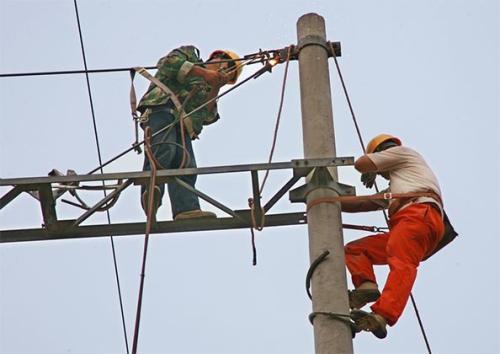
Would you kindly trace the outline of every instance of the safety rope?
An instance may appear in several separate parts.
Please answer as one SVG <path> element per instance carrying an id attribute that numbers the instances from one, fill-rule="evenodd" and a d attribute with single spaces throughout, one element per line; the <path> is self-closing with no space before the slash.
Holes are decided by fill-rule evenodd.
<path id="1" fill-rule="evenodd" d="M 137 307 L 132 350 L 132 354 L 136 354 L 137 352 L 140 323 L 141 314 L 145 274 L 147 254 L 149 241 L 149 237 L 152 225 L 152 222 L 155 210 L 154 205 L 155 191 L 157 171 L 157 162 L 151 148 L 151 127 L 146 127 L 144 132 L 145 138 L 145 152 L 150 162 L 151 170 L 151 176 L 148 188 L 147 217 L 143 252 L 142 265 L 140 277 L 140 282 Z"/>
<path id="2" fill-rule="evenodd" d="M 77 0 L 74 0 L 74 5 L 78 29 L 80 43 L 86 79 L 87 89 L 91 111 L 94 133 L 98 156 L 99 164 L 102 166 L 102 160 L 99 139 L 92 94 L 91 89 L 87 64 L 85 51 L 79 15 Z M 110 237 L 111 246 L 116 280 L 121 314 L 122 321 L 123 333 L 127 354 L 129 353 L 127 336 L 124 313 L 121 289 L 117 264 L 116 253 L 113 236 Z M 111 220 L 109 210 L 106 209 L 108 224 L 111 224 Z M 99 169 L 102 175 L 104 172 L 102 167 Z M 106 198 L 106 190 L 103 190 L 104 195 Z M 105 182 L 103 180 L 103 186 L 105 186 Z"/>
<path id="3" fill-rule="evenodd" d="M 263 230 L 265 222 L 265 216 L 261 207 L 260 214 L 260 223 L 257 223 L 256 219 L 255 210 L 255 204 L 253 198 L 248 198 L 248 205 L 250 209 L 251 222 L 252 224 L 250 228 L 251 235 L 252 257 L 252 265 L 255 266 L 257 265 L 257 250 L 256 245 L 255 234 L 254 229 L 261 231 Z"/>
<path id="4" fill-rule="evenodd" d="M 289 46 L 288 48 L 286 60 L 285 65 L 284 73 L 281 90 L 279 107 L 277 116 L 275 126 L 271 148 L 269 155 L 268 163 L 271 163 L 273 157 L 276 144 L 277 138 L 281 117 L 284 102 L 284 98 L 285 92 L 288 73 L 289 64 L 290 60 L 292 46 Z M 259 193 L 262 194 L 263 190 L 269 174 L 270 170 L 266 170 L 262 183 L 260 187 Z"/>
<path id="5" fill-rule="evenodd" d="M 276 120 L 272 143 L 268 159 L 268 163 L 271 163 L 274 154 L 281 117 L 284 100 L 285 91 L 292 46 L 289 46 L 287 52 L 287 57 L 286 57 L 284 73 L 281 90 L 279 107 Z M 255 215 L 255 202 L 252 198 L 248 198 L 248 203 L 250 211 L 252 226 L 250 227 L 253 258 L 252 264 L 255 266 L 257 263 L 257 259 L 254 229 L 261 231 L 263 230 L 265 223 L 265 213 L 263 209 L 260 210 L 260 222 L 257 223 Z M 266 170 L 265 175 L 259 189 L 259 193 L 258 197 L 260 200 L 270 170 Z M 279 62 L 280 58 L 274 58 Z"/>
<path id="6" fill-rule="evenodd" d="M 356 118 L 346 86 L 343 77 L 334 49 L 330 42 L 330 47 L 335 64 L 342 86 L 344 94 L 348 103 L 351 114 L 356 130 L 360 143 L 364 153 L 366 153 L 366 151 L 361 132 Z M 410 293 L 410 296 L 415 313 L 416 314 L 420 329 L 422 334 L 429 354 L 432 353 L 429 341 L 428 340 L 422 320 L 420 316 L 416 302 L 414 298 L 413 293 Z M 389 223 L 389 219 L 384 209 L 384 217 L 388 225 Z M 376 182 L 374 184 L 377 192 L 380 192 Z"/>

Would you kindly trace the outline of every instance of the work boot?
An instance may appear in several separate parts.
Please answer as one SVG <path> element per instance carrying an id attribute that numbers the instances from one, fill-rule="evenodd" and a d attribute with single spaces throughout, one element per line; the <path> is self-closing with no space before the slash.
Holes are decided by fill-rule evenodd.
<path id="1" fill-rule="evenodd" d="M 174 220 L 180 220 L 198 218 L 216 218 L 216 214 L 212 212 L 208 211 L 203 211 L 199 209 L 195 209 L 195 210 L 186 211 L 178 213 L 174 218 Z"/>
<path id="2" fill-rule="evenodd" d="M 352 319 L 355 323 L 357 332 L 364 331 L 372 332 L 377 338 L 382 339 L 387 336 L 387 323 L 384 317 L 374 312 L 369 313 L 361 310 L 353 309 L 350 314 Z"/>
<path id="3" fill-rule="evenodd" d="M 152 218 L 152 222 L 156 224 L 156 214 L 159 207 L 161 203 L 161 192 L 159 187 L 155 185 L 154 192 L 153 205 Z M 147 206 L 149 201 L 148 194 L 148 190 L 144 191 L 141 197 L 141 205 L 146 215 L 147 217 L 148 215 L 148 206 Z"/>
<path id="4" fill-rule="evenodd" d="M 366 305 L 367 303 L 376 301 L 381 295 L 376 283 L 370 282 L 363 282 L 359 287 L 354 290 L 348 291 L 349 299 L 349 305 L 351 309 L 359 309 Z"/>

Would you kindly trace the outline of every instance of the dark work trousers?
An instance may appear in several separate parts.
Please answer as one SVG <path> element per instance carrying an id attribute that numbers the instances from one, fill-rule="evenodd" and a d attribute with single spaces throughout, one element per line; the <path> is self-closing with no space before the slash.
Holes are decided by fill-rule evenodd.
<path id="1" fill-rule="evenodd" d="M 183 151 L 179 123 L 155 136 L 151 139 L 152 149 L 154 155 L 159 164 L 158 169 L 174 169 L 179 168 L 182 161 Z M 174 182 L 168 183 L 168 191 L 170 199 L 173 217 L 181 212 L 200 209 L 198 196 Z M 152 135 L 166 126 L 174 122 L 175 117 L 171 112 L 171 108 L 167 106 L 158 106 L 153 108 L 148 120 L 143 127 L 150 126 Z M 197 168 L 191 140 L 185 131 L 185 147 L 189 155 L 184 168 Z M 180 178 L 194 188 L 197 177 L 196 175 L 180 176 Z M 145 156 L 143 171 L 147 171 L 151 170 L 149 159 Z M 157 185 L 161 191 L 161 198 L 164 194 L 165 187 L 162 183 Z M 141 195 L 147 190 L 147 186 L 142 186 L 141 191 Z"/>

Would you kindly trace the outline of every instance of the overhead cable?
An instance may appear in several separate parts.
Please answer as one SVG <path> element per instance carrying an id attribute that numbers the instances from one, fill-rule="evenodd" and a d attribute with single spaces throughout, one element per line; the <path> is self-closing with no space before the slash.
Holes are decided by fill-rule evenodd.
<path id="1" fill-rule="evenodd" d="M 93 127 L 98 157 L 99 165 L 102 166 L 102 160 L 97 126 L 95 114 L 90 83 L 85 51 L 79 15 L 78 9 L 77 0 L 74 0 L 74 5 L 78 29 L 80 44 L 85 72 L 88 95 L 91 110 Z M 110 237 L 113 260 L 118 293 L 122 321 L 123 333 L 127 354 L 129 353 L 128 342 L 125 321 L 122 297 L 116 255 L 115 246 L 112 234 Z M 111 220 L 109 210 L 106 210 L 108 224 L 111 224 Z M 103 168 L 100 168 L 101 174 L 104 173 Z M 106 190 L 103 189 L 104 196 L 106 197 Z M 105 188 L 105 183 L 103 180 L 103 185 Z"/>

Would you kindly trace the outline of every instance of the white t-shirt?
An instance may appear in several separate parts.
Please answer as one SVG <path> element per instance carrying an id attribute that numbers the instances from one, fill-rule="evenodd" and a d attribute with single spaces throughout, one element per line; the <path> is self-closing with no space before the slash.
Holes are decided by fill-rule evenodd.
<path id="1" fill-rule="evenodd" d="M 390 177 L 389 190 L 392 193 L 423 192 L 431 190 L 441 197 L 441 192 L 437 178 L 427 164 L 421 155 L 412 149 L 405 146 L 396 146 L 380 152 L 372 153 L 367 155 L 377 168 L 377 172 L 388 172 Z M 431 202 L 437 204 L 441 210 L 443 208 L 438 202 L 432 198 L 426 197 L 418 197 L 415 202 L 420 203 Z"/>

